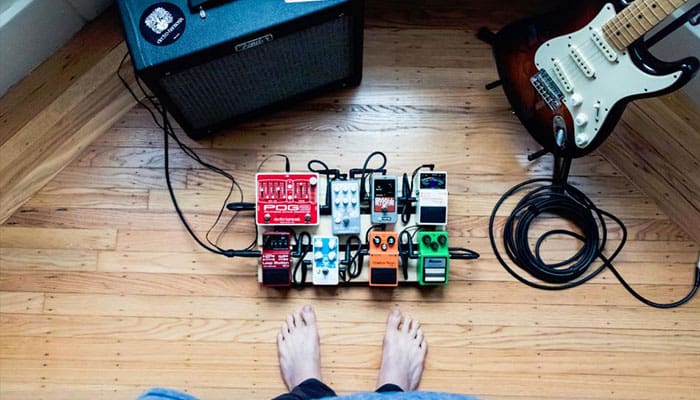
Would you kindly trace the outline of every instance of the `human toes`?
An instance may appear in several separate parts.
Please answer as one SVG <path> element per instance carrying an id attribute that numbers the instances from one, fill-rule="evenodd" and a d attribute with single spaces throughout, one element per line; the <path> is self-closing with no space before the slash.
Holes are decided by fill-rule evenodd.
<path id="1" fill-rule="evenodd" d="M 295 323 L 294 318 L 292 314 L 288 314 L 286 318 L 286 323 L 287 329 L 290 334 L 294 332 L 295 327 Z"/>
<path id="2" fill-rule="evenodd" d="M 410 315 L 405 315 L 403 319 L 401 326 L 401 331 L 404 333 L 408 333 L 410 332 L 411 324 L 413 323 L 413 319 Z"/>
<path id="3" fill-rule="evenodd" d="M 409 328 L 409 335 L 411 338 L 415 338 L 417 335 L 418 330 L 420 329 L 420 325 L 418 321 L 416 319 L 412 319 L 411 324 L 411 325 Z"/>
<path id="4" fill-rule="evenodd" d="M 304 327 L 305 324 L 301 315 L 301 310 L 295 310 L 292 315 L 294 321 L 295 327 L 295 328 L 299 328 Z"/>
<path id="5" fill-rule="evenodd" d="M 291 331 L 289 325 L 287 321 L 284 321 L 280 329 L 280 333 L 282 334 L 283 339 L 287 340 L 286 339 L 290 336 Z"/>
<path id="6" fill-rule="evenodd" d="M 401 322 L 401 313 L 399 309 L 398 308 L 394 308 L 389 314 L 387 320 L 387 330 L 398 330 L 399 326 Z"/>
<path id="7" fill-rule="evenodd" d="M 425 337 L 422 328 L 418 327 L 415 333 L 415 335 L 414 337 L 417 343 L 420 344 L 422 343 Z"/>
<path id="8" fill-rule="evenodd" d="M 306 324 L 310 326 L 315 326 L 316 322 L 316 319 L 315 312 L 312 306 L 308 305 L 305 305 L 301 310 L 301 315 Z"/>

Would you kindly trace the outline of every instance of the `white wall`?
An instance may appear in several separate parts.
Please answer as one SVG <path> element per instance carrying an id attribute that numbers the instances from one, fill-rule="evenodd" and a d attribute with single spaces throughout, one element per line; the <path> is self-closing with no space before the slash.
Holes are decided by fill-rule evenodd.
<path id="1" fill-rule="evenodd" d="M 8 88 L 28 74 L 65 43 L 88 21 L 94 18 L 110 4 L 113 0 L 0 0 L 0 96 L 6 92 Z"/>
<path id="2" fill-rule="evenodd" d="M 687 24 L 650 49 L 653 54 L 664 61 L 675 61 L 690 56 L 700 58 L 700 26 L 692 26 Z M 682 89 L 699 105 L 700 104 L 700 73 Z M 685 11 L 700 3 L 700 0 L 694 0 L 689 2 L 674 14 L 675 18 L 679 16 Z"/>

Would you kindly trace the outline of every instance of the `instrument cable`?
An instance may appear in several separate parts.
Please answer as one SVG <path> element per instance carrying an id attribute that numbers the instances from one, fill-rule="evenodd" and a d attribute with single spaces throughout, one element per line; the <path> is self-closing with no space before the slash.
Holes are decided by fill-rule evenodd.
<path id="1" fill-rule="evenodd" d="M 652 307 L 664 309 L 674 308 L 686 303 L 694 297 L 700 286 L 700 261 L 696 267 L 694 285 L 685 297 L 672 303 L 657 303 L 646 298 L 633 289 L 612 263 L 627 241 L 627 230 L 623 222 L 616 216 L 599 208 L 582 192 L 566 182 L 571 161 L 565 159 L 563 171 L 556 180 L 547 178 L 532 179 L 519 184 L 507 191 L 496 203 L 489 220 L 489 234 L 492 247 L 499 262 L 517 280 L 531 287 L 546 290 L 563 290 L 573 288 L 591 280 L 607 268 L 611 271 L 625 289 L 640 302 Z M 497 245 L 494 231 L 496 215 L 505 201 L 517 193 L 536 184 L 540 187 L 531 190 L 520 200 L 506 220 L 503 230 L 503 244 L 506 253 L 512 262 L 533 277 L 545 283 L 535 282 L 519 274 L 504 259 Z M 581 242 L 582 246 L 574 255 L 560 262 L 548 263 L 543 260 L 541 252 L 542 244 L 549 238 L 554 236 L 565 236 L 573 238 Z M 582 233 L 575 232 L 565 229 L 555 229 L 545 232 L 536 239 L 533 253 L 528 239 L 531 228 L 541 214 L 552 214 L 574 224 Z M 621 228 L 622 236 L 621 241 L 609 257 L 603 254 L 608 240 L 608 229 L 605 218 L 612 220 Z M 592 271 L 588 268 L 599 258 L 603 263 Z M 555 168 L 555 178 L 559 174 Z"/>
<path id="2" fill-rule="evenodd" d="M 257 242 L 257 224 L 256 228 L 256 238 L 246 248 L 238 250 L 234 249 L 226 249 L 219 247 L 217 243 L 210 240 L 209 235 L 222 218 L 224 208 L 239 205 L 239 211 L 251 209 L 248 204 L 242 202 L 227 204 L 234 190 L 238 190 L 242 200 L 243 196 L 243 190 L 233 176 L 224 170 L 201 159 L 197 153 L 179 139 L 174 130 L 169 119 L 166 107 L 158 102 L 156 97 L 147 93 L 136 74 L 136 83 L 151 106 L 143 102 L 133 90 L 121 73 L 124 63 L 130 54 L 126 53 L 119 64 L 117 71 L 117 76 L 136 102 L 147 110 L 155 123 L 164 133 L 164 168 L 167 188 L 176 212 L 187 231 L 201 247 L 213 253 L 222 255 L 230 258 L 235 257 L 257 258 L 261 256 L 260 251 L 254 250 Z M 171 181 L 169 163 L 169 138 L 172 138 L 187 156 L 202 166 L 215 173 L 222 176 L 231 182 L 231 187 L 212 227 L 207 231 L 205 238 L 208 244 L 203 242 L 190 226 L 178 204 Z M 233 215 L 228 227 L 237 214 Z M 156 111 L 160 116 L 160 120 L 156 114 Z"/>

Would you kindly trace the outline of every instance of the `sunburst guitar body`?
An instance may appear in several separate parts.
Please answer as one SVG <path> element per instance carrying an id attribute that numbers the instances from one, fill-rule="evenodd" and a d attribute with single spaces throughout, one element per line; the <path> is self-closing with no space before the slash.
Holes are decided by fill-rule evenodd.
<path id="1" fill-rule="evenodd" d="M 493 46 L 500 77 L 506 94 L 516 114 L 529 132 L 545 149 L 559 156 L 577 158 L 592 152 L 607 138 L 619 120 L 627 103 L 636 99 L 661 95 L 676 90 L 692 79 L 700 64 L 697 58 L 691 57 L 675 62 L 664 62 L 651 55 L 644 42 L 644 36 L 670 14 L 684 4 L 685 0 L 637 0 L 626 7 L 612 2 L 589 0 L 568 3 L 567 8 L 548 15 L 528 19 L 508 25 L 496 35 Z"/>

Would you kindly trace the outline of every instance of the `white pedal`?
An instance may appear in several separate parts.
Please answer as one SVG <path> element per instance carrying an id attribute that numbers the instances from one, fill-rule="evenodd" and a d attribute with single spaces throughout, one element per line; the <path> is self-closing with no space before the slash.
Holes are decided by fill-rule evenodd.
<path id="1" fill-rule="evenodd" d="M 339 249 L 338 251 L 339 242 L 338 237 L 334 236 L 327 237 L 315 236 L 312 239 L 312 255 L 313 259 L 312 264 L 313 268 L 312 273 L 312 280 L 314 285 L 338 285 L 339 281 Z"/>
<path id="2" fill-rule="evenodd" d="M 331 182 L 332 232 L 335 235 L 357 235 L 361 233 L 360 193 L 359 195 L 360 184 L 360 180 L 335 180 Z"/>
<path id="3" fill-rule="evenodd" d="M 428 225 L 439 226 L 447 224 L 448 208 L 448 193 L 446 185 L 447 172 L 422 171 L 417 174 L 417 180 L 413 185 L 418 189 L 416 194 L 417 200 L 416 206 L 417 212 L 417 221 L 418 225 Z"/>

